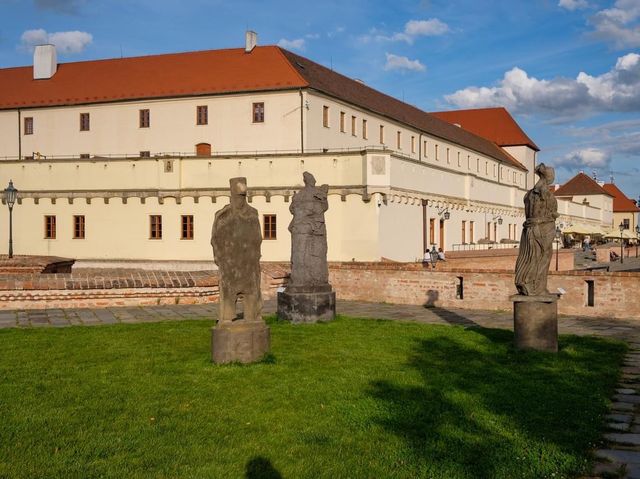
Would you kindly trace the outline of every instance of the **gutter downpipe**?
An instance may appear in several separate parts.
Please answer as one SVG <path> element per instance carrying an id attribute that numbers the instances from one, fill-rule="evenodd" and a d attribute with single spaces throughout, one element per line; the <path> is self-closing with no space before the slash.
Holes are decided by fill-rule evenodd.
<path id="1" fill-rule="evenodd" d="M 301 154 L 304 154 L 304 99 L 302 90 L 300 87 L 299 91 L 300 99 L 300 138 Z"/>
<path id="2" fill-rule="evenodd" d="M 21 148 L 21 110 L 19 109 L 17 110 L 18 116 L 18 160 L 22 159 Z"/>

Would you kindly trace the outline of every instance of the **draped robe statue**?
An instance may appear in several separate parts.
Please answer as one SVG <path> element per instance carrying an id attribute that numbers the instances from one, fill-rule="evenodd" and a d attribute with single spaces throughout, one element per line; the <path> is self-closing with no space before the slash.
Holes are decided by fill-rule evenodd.
<path id="1" fill-rule="evenodd" d="M 316 291 L 332 291 L 328 281 L 327 246 L 327 235 L 324 214 L 328 209 L 328 185 L 315 186 L 316 180 L 312 174 L 304 171 L 303 176 L 305 187 L 294 195 L 289 209 L 293 216 L 289 229 L 292 238 L 291 273 L 288 290 L 309 292 Z"/>
<path id="2" fill-rule="evenodd" d="M 526 220 L 524 224 L 520 242 L 519 254 L 515 269 L 515 284 L 519 294 L 527 296 L 535 296 L 548 295 L 547 284 L 547 277 L 553 250 L 553 242 L 555 235 L 555 221 L 558 216 L 556 198 L 548 187 L 553 183 L 555 175 L 554 169 L 541 163 L 534 169 L 540 178 L 533 188 L 526 193 L 524 200 Z"/>

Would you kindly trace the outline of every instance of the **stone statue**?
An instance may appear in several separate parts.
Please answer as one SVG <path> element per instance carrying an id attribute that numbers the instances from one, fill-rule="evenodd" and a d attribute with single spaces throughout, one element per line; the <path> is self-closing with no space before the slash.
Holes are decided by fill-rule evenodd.
<path id="1" fill-rule="evenodd" d="M 328 208 L 328 185 L 316 186 L 316 180 L 310 172 L 303 172 L 303 179 L 305 186 L 294 195 L 289 209 L 293 217 L 288 229 L 291 233 L 291 275 L 285 291 L 278 293 L 278 316 L 295 323 L 323 321 L 335 319 L 335 294 L 332 290 L 329 281 L 327 258 L 327 235 L 324 215 Z"/>
<path id="2" fill-rule="evenodd" d="M 548 295 L 547 284 L 547 277 L 553 250 L 553 242 L 555 235 L 555 221 L 558 216 L 556 199 L 549 187 L 554 181 L 554 169 L 541 163 L 536 167 L 535 172 L 539 175 L 539 180 L 531 190 L 526 193 L 524 200 L 526 220 L 524 224 L 520 242 L 520 248 L 515 270 L 515 285 L 520 295 L 533 296 Z"/>
<path id="3" fill-rule="evenodd" d="M 242 295 L 244 306 L 244 319 L 250 321 L 261 321 L 262 302 L 260 284 L 260 249 L 262 240 L 258 211 L 246 202 L 247 189 L 246 178 L 230 178 L 230 203 L 216 213 L 212 229 L 211 240 L 215 264 L 219 266 L 219 322 L 232 322 L 236 317 L 236 305 L 238 298 Z"/>
<path id="4" fill-rule="evenodd" d="M 293 217 L 288 229 L 291 233 L 292 246 L 291 259 L 291 273 L 289 285 L 290 291 L 301 287 L 306 291 L 316 290 L 331 291 L 328 282 L 327 247 L 327 238 L 324 214 L 328 209 L 328 185 L 315 186 L 316 180 L 312 174 L 304 171 L 303 176 L 305 187 L 294 195 L 289 209 Z"/>
<path id="5" fill-rule="evenodd" d="M 218 323 L 212 330 L 212 360 L 217 363 L 243 362 L 248 363 L 261 360 L 270 348 L 270 331 L 261 316 L 262 304 L 260 278 L 260 250 L 262 239 L 258 213 L 246 200 L 247 190 L 246 178 L 230 178 L 230 203 L 216 213 L 212 229 L 211 240 L 215 262 L 219 268 L 219 306 Z M 236 303 L 241 296 L 243 300 L 244 314 L 242 321 L 236 314 Z"/>

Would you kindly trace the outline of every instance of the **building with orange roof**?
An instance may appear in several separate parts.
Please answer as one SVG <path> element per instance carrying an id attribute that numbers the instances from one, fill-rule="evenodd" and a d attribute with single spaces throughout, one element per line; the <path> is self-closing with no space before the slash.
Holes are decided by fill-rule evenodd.
<path id="1" fill-rule="evenodd" d="M 614 227 L 622 225 L 624 229 L 631 230 L 632 234 L 636 232 L 636 228 L 639 224 L 640 209 L 637 205 L 636 202 L 630 199 L 620 190 L 616 184 L 612 182 L 603 184 L 603 188 L 611 195 L 613 196 L 613 221 Z"/>
<path id="2" fill-rule="evenodd" d="M 536 147 L 505 110 L 492 113 L 518 141 L 470 126 L 464 128 L 407 104 L 301 56 L 275 46 L 257 46 L 255 35 L 248 31 L 243 48 L 66 63 L 58 63 L 54 45 L 36 47 L 33 66 L 0 69 L 0 171 L 6 183 L 11 178 L 21 194 L 15 213 L 15 253 L 46 254 L 89 259 L 210 260 L 208 236 L 214 213 L 228 201 L 228 181 L 230 177 L 247 176 L 250 202 L 259 210 L 264 234 L 263 259 L 288 261 L 290 250 L 288 202 L 302 183 L 302 172 L 310 171 L 320 184 L 328 183 L 330 208 L 327 218 L 330 260 L 413 260 L 421 258 L 426 247 L 476 244 L 480 239 L 517 241 L 523 218 L 522 197 L 533 184 Z"/>

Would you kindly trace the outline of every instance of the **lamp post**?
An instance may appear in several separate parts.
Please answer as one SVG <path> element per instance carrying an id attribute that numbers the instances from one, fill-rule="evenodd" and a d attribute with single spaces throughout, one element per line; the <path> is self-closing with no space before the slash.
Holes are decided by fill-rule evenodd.
<path id="1" fill-rule="evenodd" d="M 640 225 L 636 225 L 635 230 L 637 238 L 636 239 L 636 259 L 638 256 L 638 244 L 640 241 Z"/>
<path id="2" fill-rule="evenodd" d="M 619 226 L 620 235 L 621 245 L 621 265 L 623 262 L 624 252 L 623 245 L 624 247 L 623 238 L 624 224 L 621 222 Z"/>
<path id="3" fill-rule="evenodd" d="M 561 234 L 561 230 L 559 226 L 556 226 L 555 232 L 556 242 L 556 271 L 560 270 L 559 269 L 559 247 Z"/>
<path id="4" fill-rule="evenodd" d="M 4 199 L 8 205 L 9 211 L 9 253 L 8 251 L 9 258 L 13 258 L 13 252 L 12 229 L 12 213 L 13 207 L 17 198 L 18 191 L 13 185 L 12 180 L 10 180 L 8 187 L 4 191 Z"/>

